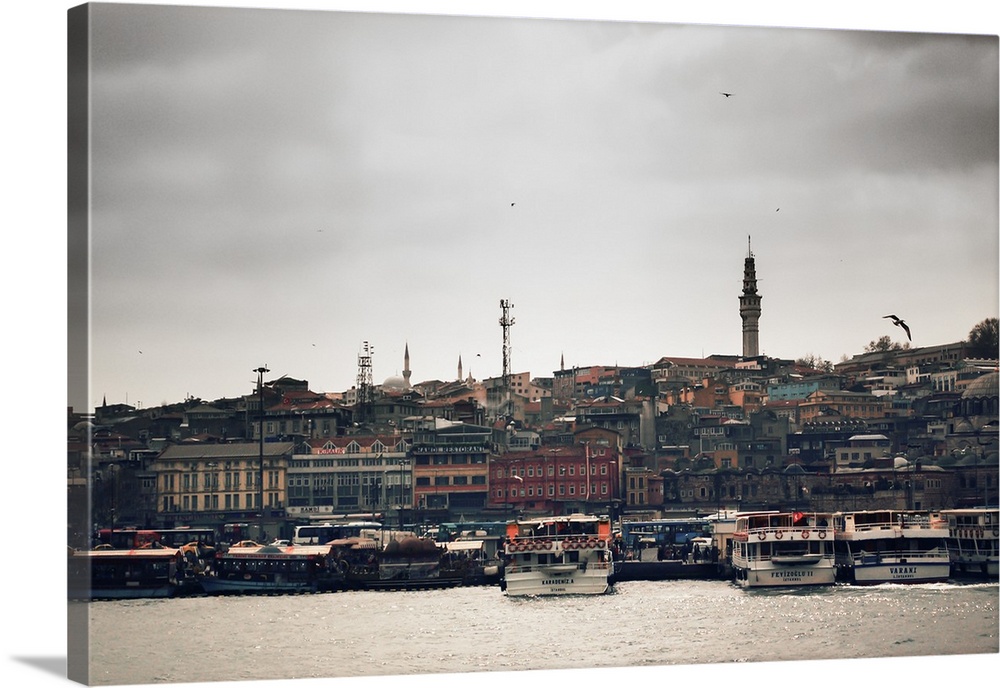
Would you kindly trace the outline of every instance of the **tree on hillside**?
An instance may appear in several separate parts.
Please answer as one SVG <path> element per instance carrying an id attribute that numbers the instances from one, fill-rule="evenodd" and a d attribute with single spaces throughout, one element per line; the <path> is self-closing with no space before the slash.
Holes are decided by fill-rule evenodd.
<path id="1" fill-rule="evenodd" d="M 998 318 L 988 318 L 975 325 L 969 333 L 967 343 L 968 355 L 974 358 L 997 359 L 1000 352 L 1000 339 L 998 339 Z"/>
<path id="2" fill-rule="evenodd" d="M 897 342 L 893 342 L 889 336 L 884 335 L 877 340 L 874 340 L 864 347 L 864 353 L 882 353 L 898 351 L 909 349 L 909 344 L 902 344 Z"/>
<path id="3" fill-rule="evenodd" d="M 808 367 L 828 373 L 833 371 L 834 367 L 831 362 L 811 353 L 795 360 L 796 364 Z"/>

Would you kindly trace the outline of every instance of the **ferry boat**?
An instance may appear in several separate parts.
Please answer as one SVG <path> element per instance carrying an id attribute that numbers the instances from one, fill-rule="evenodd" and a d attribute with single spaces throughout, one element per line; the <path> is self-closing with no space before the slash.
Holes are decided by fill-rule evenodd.
<path id="1" fill-rule="evenodd" d="M 948 528 L 944 517 L 934 512 L 883 510 L 839 512 L 833 515 L 835 534 L 835 563 L 839 580 L 859 585 L 889 583 L 913 583 L 944 582 L 950 577 L 950 564 L 947 544 Z"/>
<path id="2" fill-rule="evenodd" d="M 834 533 L 831 514 L 792 512 L 744 512 L 737 514 L 732 540 L 731 564 L 735 583 L 747 588 L 789 586 L 830 585 L 836 582 L 836 571 L 834 561 Z"/>
<path id="3" fill-rule="evenodd" d="M 446 558 L 444 549 L 437 544 L 433 539 L 414 536 L 407 536 L 400 540 L 392 540 L 377 552 L 377 575 L 364 581 L 365 589 L 400 590 L 426 589 L 459 586 L 464 582 L 460 576 L 447 575 L 447 571 L 442 565 Z"/>
<path id="4" fill-rule="evenodd" d="M 487 552 L 484 540 L 468 538 L 462 538 L 452 541 L 441 543 L 443 549 L 441 577 L 456 580 L 463 586 L 493 585 L 499 583 L 501 575 L 501 566 L 498 560 L 488 558 Z"/>
<path id="5" fill-rule="evenodd" d="M 284 546 L 264 545 L 252 542 L 241 542 L 224 552 L 218 552 L 208 573 L 200 577 L 199 581 L 204 592 L 210 595 L 239 594 L 279 594 L 324 592 L 339 589 L 344 585 L 344 575 L 331 553 L 331 545 Z"/>
<path id="6" fill-rule="evenodd" d="M 956 577 L 985 577 L 995 579 L 1000 577 L 1000 568 L 998 568 L 998 543 L 1000 543 L 1000 510 L 996 507 L 971 507 L 969 508 L 944 510 L 940 513 L 948 522 L 948 544 L 951 563 L 952 575 Z"/>
<path id="7" fill-rule="evenodd" d="M 184 560 L 180 551 L 174 548 L 152 547 L 136 549 L 113 549 L 107 544 L 93 550 L 70 549 L 68 553 L 68 597 L 73 600 L 125 599 L 174 597 L 182 591 Z"/>
<path id="8" fill-rule="evenodd" d="M 552 516 L 508 522 L 507 539 L 504 550 L 506 560 L 500 586 L 508 596 L 538 596 L 584 594 L 602 594 L 610 591 L 612 586 L 613 564 L 611 546 L 611 523 L 607 516 L 575 514 L 566 516 Z"/>

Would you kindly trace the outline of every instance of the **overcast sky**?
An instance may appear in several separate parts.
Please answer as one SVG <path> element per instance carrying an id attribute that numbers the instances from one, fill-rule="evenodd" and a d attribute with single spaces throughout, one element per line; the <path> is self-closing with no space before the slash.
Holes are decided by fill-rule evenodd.
<path id="1" fill-rule="evenodd" d="M 464 374 L 482 378 L 502 374 L 501 298 L 512 302 L 511 371 L 548 376 L 561 366 L 646 365 L 664 357 L 743 353 L 738 300 L 750 237 L 762 299 L 760 353 L 785 359 L 813 355 L 836 362 L 884 335 L 905 343 L 905 333 L 881 316 L 894 312 L 909 322 L 915 347 L 961 341 L 977 322 L 998 315 L 998 57 L 996 36 L 609 21 L 154 6 L 97 5 L 92 38 L 92 383 L 89 401 L 152 406 L 193 396 L 208 400 L 251 392 L 257 366 L 308 381 L 314 391 L 343 391 L 356 383 L 362 342 L 372 344 L 374 382 L 402 373 L 404 345 L 410 346 L 412 381 L 455 379 L 460 355 Z"/>

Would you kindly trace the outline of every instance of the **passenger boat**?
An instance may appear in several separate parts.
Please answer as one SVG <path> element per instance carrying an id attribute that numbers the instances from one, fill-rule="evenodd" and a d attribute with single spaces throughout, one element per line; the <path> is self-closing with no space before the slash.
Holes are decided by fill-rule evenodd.
<path id="1" fill-rule="evenodd" d="M 836 575 L 833 546 L 834 534 L 831 514 L 792 512 L 746 512 L 737 514 L 735 528 L 732 538 L 731 564 L 735 583 L 742 587 L 756 588 L 761 587 L 828 585 L 835 583 Z"/>
<path id="2" fill-rule="evenodd" d="M 454 587 L 465 583 L 460 575 L 450 575 L 443 564 L 446 552 L 431 539 L 408 535 L 398 540 L 391 540 L 382 548 L 375 539 L 368 537 L 349 537 L 331 541 L 335 561 L 344 574 L 346 588 L 354 590 L 409 590 Z"/>
<path id="3" fill-rule="evenodd" d="M 461 576 L 446 575 L 442 563 L 446 559 L 445 550 L 432 539 L 408 536 L 400 540 L 391 540 L 377 553 L 377 576 L 365 581 L 366 589 L 383 589 L 406 590 L 451 587 L 460 586 L 463 581 Z"/>
<path id="4" fill-rule="evenodd" d="M 115 549 L 103 544 L 99 549 L 89 550 L 70 549 L 68 564 L 68 599 L 79 600 L 154 598 L 174 597 L 180 593 L 183 576 L 184 560 L 180 551 L 174 548 L 152 547 L 137 549 Z"/>
<path id="5" fill-rule="evenodd" d="M 611 546 L 611 523 L 607 516 L 575 514 L 514 521 L 508 522 L 505 549 L 506 560 L 501 586 L 508 596 L 536 596 L 582 594 L 604 594 L 612 588 L 613 564 Z"/>
<path id="6" fill-rule="evenodd" d="M 279 594 L 324 592 L 343 588 L 344 576 L 331 552 L 330 545 L 285 546 L 281 547 L 250 542 L 242 542 L 224 552 L 218 552 L 209 571 L 198 579 L 204 592 L 211 595 L 236 594 Z"/>
<path id="7" fill-rule="evenodd" d="M 971 508 L 945 510 L 940 513 L 948 522 L 948 545 L 951 564 L 952 575 L 956 577 L 985 577 L 993 579 L 1000 577 L 1000 568 L 998 568 L 998 546 L 1000 546 L 1000 510 L 996 507 L 969 507 Z"/>
<path id="8" fill-rule="evenodd" d="M 941 514 L 931 512 L 884 510 L 840 512 L 833 514 L 835 534 L 835 561 L 838 579 L 859 585 L 889 583 L 912 583 L 945 582 L 950 576 L 950 565 L 947 545 L 948 527 Z"/>
<path id="9" fill-rule="evenodd" d="M 442 543 L 443 551 L 441 577 L 456 579 L 463 585 L 469 586 L 498 584 L 501 577 L 501 566 L 498 560 L 488 558 L 484 541 L 480 539 L 463 538 L 452 541 Z"/>

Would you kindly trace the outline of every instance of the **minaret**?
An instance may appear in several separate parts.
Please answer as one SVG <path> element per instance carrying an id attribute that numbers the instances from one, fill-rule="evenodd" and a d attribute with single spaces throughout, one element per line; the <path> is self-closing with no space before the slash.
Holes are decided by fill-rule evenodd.
<path id="1" fill-rule="evenodd" d="M 463 378 L 463 371 L 461 355 L 459 355 L 458 361 L 457 376 L 456 380 L 461 381 Z"/>
<path id="2" fill-rule="evenodd" d="M 750 247 L 750 238 L 748 235 L 748 255 L 745 260 L 743 282 L 743 292 L 739 299 L 740 305 L 740 313 L 743 323 L 743 358 L 753 358 L 759 356 L 759 343 L 758 339 L 759 327 L 758 323 L 761 313 L 761 298 L 757 291 L 757 285 L 754 256 Z"/>
<path id="3" fill-rule="evenodd" d="M 408 348 L 408 342 L 407 342 L 404 349 L 404 360 L 403 377 L 406 389 L 411 389 L 410 379 L 411 375 L 410 366 L 410 358 Z"/>

